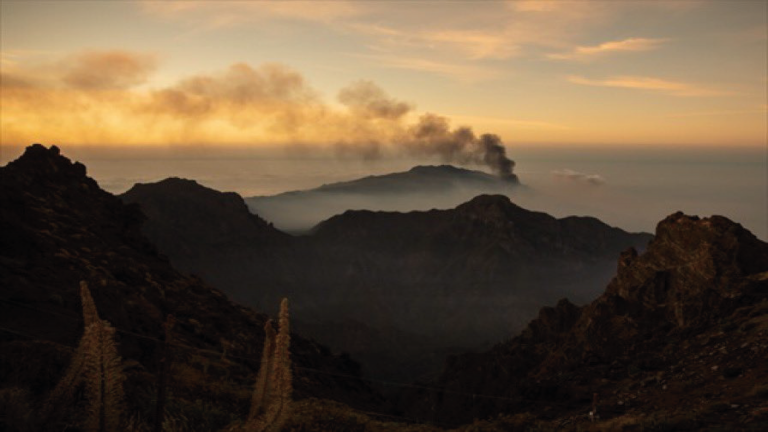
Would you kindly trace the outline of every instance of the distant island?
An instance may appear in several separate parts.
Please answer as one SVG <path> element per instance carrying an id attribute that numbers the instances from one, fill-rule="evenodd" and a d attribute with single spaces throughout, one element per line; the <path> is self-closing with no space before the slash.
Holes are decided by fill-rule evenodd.
<path id="1" fill-rule="evenodd" d="M 305 232 L 321 221 L 350 209 L 397 211 L 423 210 L 452 208 L 480 194 L 514 194 L 517 188 L 524 187 L 515 174 L 500 176 L 448 165 L 430 166 L 415 166 L 407 171 L 375 176 L 370 176 L 354 180 L 323 185 L 314 189 L 287 192 L 270 196 L 257 196 L 246 198 L 246 203 L 253 212 L 274 223 L 277 228 L 292 232 Z"/>

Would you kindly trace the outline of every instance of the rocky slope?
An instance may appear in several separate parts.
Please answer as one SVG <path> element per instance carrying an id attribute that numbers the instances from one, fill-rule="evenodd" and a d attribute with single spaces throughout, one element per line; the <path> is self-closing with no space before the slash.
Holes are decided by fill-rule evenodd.
<path id="1" fill-rule="evenodd" d="M 451 208 L 477 195 L 490 193 L 513 194 L 521 186 L 516 176 L 502 178 L 482 172 L 447 165 L 435 166 L 417 166 L 407 171 L 375 176 L 370 176 L 350 181 L 329 184 L 313 189 L 287 192 L 272 196 L 258 196 L 245 199 L 252 211 L 272 221 L 280 228 L 290 231 L 305 232 L 321 221 L 350 209 L 360 209 L 394 211 L 428 210 L 435 208 Z"/>
<path id="2" fill-rule="evenodd" d="M 120 197 L 126 203 L 139 203 L 148 220 L 143 229 L 145 233 L 170 260 L 175 267 L 186 272 L 198 275 L 215 286 L 225 289 L 235 300 L 258 306 L 263 310 L 277 305 L 274 296 L 261 304 L 261 291 L 284 292 L 286 282 L 280 278 L 292 279 L 290 275 L 296 269 L 294 264 L 300 260 L 295 253 L 294 238 L 278 230 L 258 216 L 250 213 L 242 198 L 234 193 L 223 193 L 205 187 L 192 180 L 170 178 L 154 184 L 137 184 Z"/>
<path id="3" fill-rule="evenodd" d="M 455 341 L 492 340 L 504 337 L 527 321 L 538 307 L 566 295 L 582 302 L 597 295 L 595 288 L 609 279 L 613 269 L 613 256 L 629 245 L 644 247 L 651 236 L 643 234 L 630 234 L 590 218 L 571 217 L 558 220 L 548 215 L 523 209 L 501 195 L 477 197 L 455 209 L 405 213 L 350 211 L 321 223 L 313 232 L 312 241 L 325 252 L 314 263 L 318 269 L 338 269 L 339 277 L 334 289 L 344 290 L 336 298 L 351 298 L 374 294 L 395 304 L 399 299 L 410 306 L 391 313 L 408 328 L 422 328 L 435 335 L 440 331 L 454 335 Z M 380 314 L 373 307 L 362 314 L 371 321 Z"/>
<path id="4" fill-rule="evenodd" d="M 22 157 L 0 169 L 0 331 L 0 387 L 21 386 L 39 397 L 57 383 L 82 332 L 79 281 L 89 282 L 100 315 L 119 329 L 119 350 L 131 372 L 129 395 L 136 404 L 149 403 L 158 362 L 158 341 L 163 335 L 162 324 L 168 314 L 176 316 L 175 340 L 184 347 L 178 348 L 172 390 L 177 410 L 197 404 L 224 417 L 242 415 L 248 404 L 250 389 L 260 362 L 266 316 L 230 301 L 227 296 L 196 278 L 179 274 L 140 232 L 145 217 L 135 205 L 125 205 L 120 199 L 100 189 L 94 180 L 86 176 L 86 168 L 60 155 L 57 147 L 30 146 Z M 292 348 L 297 397 L 321 396 L 369 406 L 377 398 L 362 382 L 327 374 L 355 375 L 360 368 L 348 359 L 332 356 L 326 348 L 294 334 Z"/>
<path id="5" fill-rule="evenodd" d="M 730 425 L 731 430 L 757 430 L 768 425 L 768 288 L 768 245 L 734 222 L 719 216 L 702 219 L 675 213 L 658 224 L 655 238 L 642 255 L 629 248 L 620 257 L 617 274 L 600 297 L 580 309 L 564 299 L 553 308 L 544 308 L 520 335 L 482 354 L 469 354 L 451 358 L 436 384 L 443 390 L 411 392 L 403 396 L 400 407 L 413 415 L 452 422 L 462 422 L 499 413 L 530 412 L 542 418 L 554 419 L 555 424 L 564 429 L 584 422 L 595 401 L 603 422 L 618 430 L 641 417 L 655 416 L 656 421 L 677 430 L 701 430 L 713 425 Z"/>

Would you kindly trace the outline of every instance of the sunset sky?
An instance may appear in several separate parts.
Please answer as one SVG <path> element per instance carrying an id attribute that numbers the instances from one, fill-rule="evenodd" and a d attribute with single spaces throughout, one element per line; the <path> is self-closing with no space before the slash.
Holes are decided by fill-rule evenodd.
<path id="1" fill-rule="evenodd" d="M 10 147 L 38 142 L 96 146 L 200 144 L 230 146 L 269 146 L 276 145 L 337 146 L 364 154 L 372 146 L 407 140 L 427 112 L 446 119 L 451 128 L 470 125 L 476 133 L 498 133 L 505 143 L 561 145 L 653 145 L 762 146 L 766 144 L 768 37 L 766 1 L 583 1 L 465 2 L 393 1 L 325 2 L 273 1 L 1 1 L 1 82 L 0 143 Z"/>

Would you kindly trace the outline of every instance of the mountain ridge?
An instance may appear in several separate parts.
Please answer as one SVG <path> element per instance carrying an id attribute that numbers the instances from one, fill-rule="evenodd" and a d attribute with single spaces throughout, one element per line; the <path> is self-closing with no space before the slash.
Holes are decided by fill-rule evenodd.
<path id="1" fill-rule="evenodd" d="M 589 218 L 554 218 L 543 213 L 528 211 L 512 203 L 507 196 L 480 196 L 454 209 L 404 212 L 348 210 L 321 223 L 303 236 L 281 236 L 279 244 L 254 239 L 249 246 L 197 242 L 194 238 L 211 236 L 197 229 L 174 235 L 177 243 L 164 242 L 162 236 L 154 239 L 159 246 L 171 245 L 164 251 L 181 269 L 199 274 L 238 299 L 263 308 L 283 296 L 292 297 L 297 318 L 306 324 L 314 322 L 320 327 L 334 321 L 364 321 L 374 328 L 389 328 L 412 334 L 412 341 L 429 338 L 445 348 L 463 346 L 468 348 L 506 336 L 524 325 L 539 307 L 568 293 L 577 302 L 587 301 L 597 294 L 595 287 L 608 281 L 613 272 L 615 255 L 629 245 L 643 247 L 651 235 L 627 233 Z M 192 222 L 175 221 L 178 227 L 205 227 L 195 220 L 211 218 L 208 212 L 216 212 L 216 223 L 226 224 L 228 219 L 246 219 L 243 215 L 235 217 L 206 197 L 210 191 L 165 198 L 169 191 L 167 187 L 146 185 L 143 194 L 125 194 L 122 199 L 149 207 L 145 213 L 157 216 L 147 222 L 148 233 L 174 231 L 168 221 L 189 218 Z M 334 346 L 339 350 L 356 352 L 352 342 L 361 336 L 349 333 L 350 344 Z M 375 333 L 370 333 L 371 340 L 395 340 Z M 381 367 L 392 372 L 391 361 L 382 359 Z M 171 204 L 182 198 L 193 202 L 175 206 Z M 469 319 L 481 310 L 487 310 L 480 319 Z M 207 208 L 200 214 L 190 210 L 202 206 Z M 372 358 L 367 353 L 355 352 L 359 357 Z M 238 211 L 244 213 L 244 207 L 238 204 Z M 501 305 L 507 310 L 491 308 Z M 399 380 L 409 376 L 392 376 Z"/>
<path id="2" fill-rule="evenodd" d="M 406 171 L 367 176 L 352 180 L 326 184 L 312 189 L 291 191 L 271 196 L 257 196 L 244 198 L 252 211 L 276 223 L 279 228 L 294 232 L 305 232 L 321 221 L 350 209 L 361 209 L 395 211 L 426 210 L 433 208 L 452 208 L 476 195 L 487 193 L 513 193 L 520 188 L 525 188 L 515 176 L 504 178 L 486 173 L 448 165 L 418 165 Z"/>
<path id="3" fill-rule="evenodd" d="M 739 425 L 739 420 L 768 425 L 768 402 L 755 397 L 761 387 L 768 385 L 768 367 L 763 360 L 768 350 L 768 245 L 734 222 L 720 216 L 700 219 L 677 212 L 661 221 L 646 251 L 640 255 L 633 247 L 621 253 L 616 274 L 599 298 L 580 308 L 563 299 L 554 307 L 543 308 L 519 335 L 483 353 L 461 355 L 451 358 L 434 384 L 443 389 L 426 398 L 423 391 L 404 396 L 400 407 L 411 415 L 438 420 L 459 422 L 522 409 L 538 415 L 559 419 L 561 426 L 579 419 L 577 413 L 589 410 L 591 401 L 598 397 L 603 415 L 618 418 L 653 414 L 665 416 L 681 430 L 698 430 L 707 423 Z M 456 392 L 496 395 L 501 401 L 485 401 L 474 406 L 472 414 L 457 409 L 468 402 L 452 394 Z M 504 398 L 530 400 L 510 409 Z M 546 398 L 546 406 L 534 401 Z"/>

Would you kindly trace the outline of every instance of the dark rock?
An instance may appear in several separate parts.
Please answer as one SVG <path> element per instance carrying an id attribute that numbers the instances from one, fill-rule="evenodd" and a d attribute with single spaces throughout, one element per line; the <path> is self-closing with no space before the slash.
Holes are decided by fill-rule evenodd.
<path id="1" fill-rule="evenodd" d="M 100 189 L 94 180 L 85 176 L 85 167 L 61 156 L 58 148 L 33 145 L 17 160 L 0 169 L 0 328 L 0 387 L 25 384 L 39 394 L 53 386 L 62 372 L 67 355 L 83 333 L 79 286 L 81 279 L 88 282 L 100 316 L 119 329 L 119 350 L 125 360 L 136 366 L 130 369 L 140 374 L 157 370 L 158 341 L 163 338 L 163 322 L 169 313 L 176 317 L 175 337 L 188 351 L 178 353 L 177 361 L 188 371 L 199 369 L 205 350 L 220 353 L 227 344 L 229 359 L 214 357 L 209 363 L 209 370 L 226 371 L 228 382 L 250 387 L 258 369 L 264 337 L 263 332 L 266 316 L 232 302 L 221 292 L 192 277 L 180 275 L 141 233 L 143 216 L 136 206 L 127 206 L 118 198 Z M 377 397 L 359 380 L 314 374 L 297 369 L 295 384 L 298 397 L 323 396 L 369 406 Z M 356 371 L 312 341 L 293 334 L 291 348 L 295 366 L 354 376 Z M 215 380 L 203 379 L 194 383 L 204 388 L 197 397 L 215 400 L 224 387 L 214 388 Z"/>
<path id="2" fill-rule="evenodd" d="M 759 315 L 741 325 L 752 327 L 745 333 L 732 332 L 726 337 L 721 330 L 723 319 L 732 315 L 748 319 L 760 305 L 765 296 L 759 286 L 764 283 L 761 276 L 768 268 L 768 246 L 739 225 L 719 216 L 701 219 L 676 213 L 659 223 L 655 237 L 642 255 L 630 249 L 620 255 L 617 276 L 608 285 L 604 294 L 582 309 L 561 301 L 556 308 L 544 308 L 519 336 L 484 353 L 460 356 L 451 360 L 435 384 L 446 390 L 423 403 L 413 398 L 403 397 L 414 416 L 428 409 L 436 414 L 435 419 L 458 422 L 502 412 L 535 411 L 541 407 L 499 402 L 469 413 L 460 407 L 467 402 L 457 393 L 487 394 L 500 398 L 516 399 L 547 380 L 557 380 L 562 400 L 552 395 L 549 402 L 558 401 L 567 406 L 568 394 L 577 394 L 583 387 L 618 389 L 607 377 L 624 381 L 624 388 L 647 387 L 649 395 L 638 401 L 644 413 L 676 409 L 665 404 L 661 391 L 674 393 L 679 391 L 677 381 L 647 374 L 670 369 L 696 368 L 706 379 L 696 386 L 684 385 L 686 393 L 683 403 L 690 408 L 708 395 L 728 393 L 741 398 L 744 394 L 719 384 L 715 393 L 710 388 L 723 377 L 736 380 L 751 367 L 751 376 L 766 381 L 766 363 L 748 356 L 729 356 L 730 352 L 749 345 L 761 337 L 757 332 Z M 719 373 L 718 366 L 701 368 L 702 359 L 728 359 L 730 365 Z M 618 371 L 617 363 L 629 364 L 625 379 Z M 687 343 L 697 336 L 697 343 Z"/>

